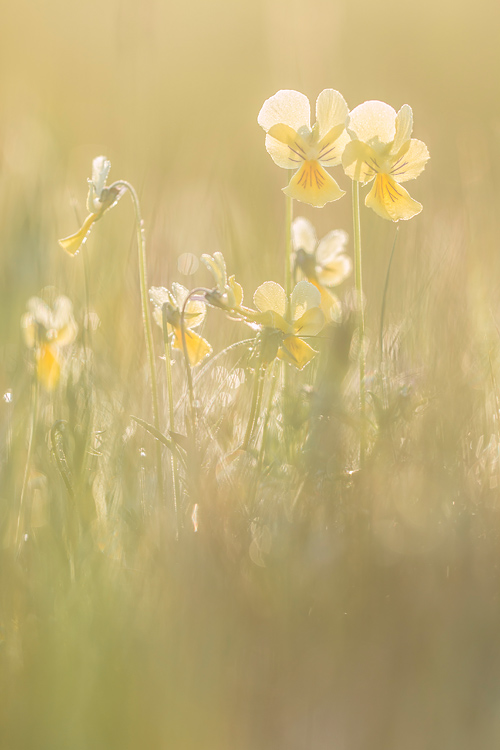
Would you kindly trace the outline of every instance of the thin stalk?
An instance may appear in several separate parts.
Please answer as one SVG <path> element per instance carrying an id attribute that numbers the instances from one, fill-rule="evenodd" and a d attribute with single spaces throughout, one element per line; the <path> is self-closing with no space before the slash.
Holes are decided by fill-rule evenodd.
<path id="1" fill-rule="evenodd" d="M 275 391 L 277 380 L 277 360 L 274 361 L 271 379 L 271 383 L 269 391 L 269 394 L 264 417 L 261 446 L 259 451 L 258 464 L 258 473 L 259 475 L 262 468 L 264 458 L 265 446 L 269 424 L 270 417 Z"/>
<path id="2" fill-rule="evenodd" d="M 168 405 L 169 417 L 169 427 L 171 432 L 175 432 L 175 421 L 171 357 L 171 350 L 166 313 L 166 305 L 162 306 L 162 324 L 164 345 L 165 357 L 165 366 L 167 386 Z M 178 535 L 178 506 L 179 488 L 178 473 L 177 458 L 173 452 L 171 458 L 173 481 L 174 512 L 176 529 L 176 535 Z"/>
<path id="3" fill-rule="evenodd" d="M 355 280 L 359 320 L 358 327 L 359 349 L 359 369 L 360 391 L 360 420 L 361 424 L 360 433 L 360 466 L 364 467 L 366 448 L 366 438 L 365 425 L 366 411 L 365 372 L 364 332 L 365 330 L 363 297 L 362 274 L 361 232 L 360 217 L 359 182 L 353 179 L 352 205 L 353 207 L 353 230 L 355 257 Z"/>
<path id="4" fill-rule="evenodd" d="M 19 549 L 25 510 L 25 500 L 29 474 L 31 464 L 34 436 L 36 429 L 38 410 L 39 384 L 37 376 L 35 371 L 32 394 L 30 433 L 29 435 L 27 455 L 19 506 L 16 534 L 16 548 Z"/>
<path id="5" fill-rule="evenodd" d="M 243 450 L 247 450 L 255 425 L 257 414 L 260 409 L 260 406 L 262 398 L 264 379 L 264 374 L 260 362 L 255 371 L 253 392 L 250 412 L 245 435 L 244 441 L 242 446 Z"/>
<path id="6" fill-rule="evenodd" d="M 187 347 L 185 328 L 185 314 L 187 305 L 192 296 L 202 293 L 204 294 L 210 291 L 203 287 L 195 288 L 189 292 L 184 301 L 181 312 L 180 320 L 181 336 L 186 369 L 189 399 L 190 409 L 190 420 L 191 424 L 190 428 L 193 434 L 194 434 L 196 422 L 196 416 L 194 404 L 194 393 L 192 373 Z"/>
<path id="7" fill-rule="evenodd" d="M 126 181 L 120 180 L 114 183 L 111 187 L 122 187 L 128 190 L 133 202 L 136 218 L 136 222 L 139 269 L 143 324 L 150 372 L 154 427 L 160 431 L 159 414 L 159 404 L 155 362 L 154 344 L 152 334 L 151 319 L 148 301 L 147 266 L 146 259 L 146 241 L 143 221 L 138 197 L 134 187 Z M 156 448 L 157 452 L 157 472 L 160 497 L 163 497 L 162 452 L 161 445 L 157 442 Z"/>
<path id="8" fill-rule="evenodd" d="M 380 320 L 379 342 L 380 354 L 380 366 L 382 366 L 384 353 L 383 348 L 383 334 L 386 303 L 391 268 L 395 250 L 397 238 L 398 238 L 399 225 L 398 224 L 396 231 L 387 270 L 383 292 Z"/>
<path id="9" fill-rule="evenodd" d="M 285 289 L 288 301 L 292 291 L 292 253 L 293 255 L 292 241 L 291 226 L 293 218 L 293 199 L 286 194 L 286 208 L 285 249 L 286 252 L 285 257 Z M 289 306 L 289 301 L 287 303 Z"/>

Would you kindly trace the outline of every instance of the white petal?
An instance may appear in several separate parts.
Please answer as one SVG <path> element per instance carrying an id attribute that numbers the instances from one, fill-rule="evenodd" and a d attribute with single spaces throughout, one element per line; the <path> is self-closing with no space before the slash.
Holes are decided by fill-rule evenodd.
<path id="1" fill-rule="evenodd" d="M 104 156 L 98 156 L 93 160 L 92 169 L 92 182 L 94 186 L 97 198 L 99 198 L 105 185 L 111 166 L 110 161 Z"/>
<path id="2" fill-rule="evenodd" d="M 265 101 L 258 116 L 258 123 L 267 132 L 273 125 L 282 124 L 288 125 L 296 131 L 303 127 L 310 128 L 310 108 L 309 101 L 305 95 L 293 90 L 280 90 L 276 94 Z"/>
<path id="3" fill-rule="evenodd" d="M 325 137 L 331 129 L 341 124 L 345 125 L 348 117 L 348 107 L 343 97 L 338 91 L 331 89 L 326 89 L 319 94 L 316 104 L 316 118 L 319 129 L 319 140 Z"/>
<path id="4" fill-rule="evenodd" d="M 173 303 L 172 297 L 170 291 L 163 287 L 151 287 L 149 290 L 150 299 L 155 307 L 161 308 L 163 304 L 167 302 L 171 304 Z"/>
<path id="5" fill-rule="evenodd" d="M 373 145 L 379 142 L 387 144 L 394 140 L 395 134 L 396 111 L 390 106 L 380 101 L 368 101 L 360 105 L 351 111 L 349 120 L 348 131 L 352 133 L 354 137 L 370 145 Z"/>
<path id="6" fill-rule="evenodd" d="M 293 220 L 291 227 L 292 244 L 295 252 L 302 250 L 309 254 L 313 254 L 317 245 L 317 238 L 315 230 L 311 222 L 307 219 L 303 217 L 298 217 Z"/>
<path id="7" fill-rule="evenodd" d="M 423 142 L 416 139 L 411 139 L 395 157 L 390 170 L 390 175 L 399 183 L 404 182 L 417 177 L 423 170 L 429 158 L 429 153 L 427 147 Z"/>
<path id="8" fill-rule="evenodd" d="M 254 303 L 258 310 L 262 312 L 271 311 L 275 312 L 282 316 L 286 313 L 286 295 L 284 289 L 278 284 L 272 281 L 268 281 L 259 286 L 255 292 L 253 297 Z"/>
<path id="9" fill-rule="evenodd" d="M 413 115 L 410 105 L 405 104 L 397 114 L 395 126 L 396 130 L 394 142 L 392 148 L 392 153 L 397 154 L 405 143 L 410 140 L 413 128 Z"/>
<path id="10" fill-rule="evenodd" d="M 306 311 L 312 308 L 321 306 L 321 295 L 319 291 L 314 285 L 309 282 L 304 280 L 297 283 L 291 295 L 291 317 L 293 321 L 296 321 L 304 315 Z"/>
<path id="11" fill-rule="evenodd" d="M 334 260 L 336 256 L 344 252 L 348 241 L 348 236 L 346 232 L 342 230 L 332 230 L 320 241 L 316 253 L 316 262 L 321 265 L 326 265 Z"/>

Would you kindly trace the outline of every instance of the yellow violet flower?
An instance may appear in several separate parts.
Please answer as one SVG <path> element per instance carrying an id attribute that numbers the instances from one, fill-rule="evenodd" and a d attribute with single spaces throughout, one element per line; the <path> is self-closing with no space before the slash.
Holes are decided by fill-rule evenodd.
<path id="1" fill-rule="evenodd" d="M 390 106 L 380 101 L 368 101 L 355 108 L 350 114 L 348 130 L 353 140 L 346 145 L 342 158 L 344 169 L 348 177 L 365 184 L 375 179 L 374 185 L 366 197 L 365 204 L 383 218 L 394 221 L 410 219 L 422 210 L 422 205 L 410 197 L 408 192 L 399 184 L 415 178 L 422 172 L 429 157 L 428 149 L 422 141 L 411 139 L 413 124 L 413 116 L 411 108 L 405 104 L 398 113 Z"/>
<path id="2" fill-rule="evenodd" d="M 162 309 L 165 304 L 168 331 L 168 335 L 172 335 L 174 348 L 183 351 L 181 320 L 181 312 L 189 292 L 183 285 L 173 282 L 171 291 L 163 287 L 151 287 L 150 292 L 150 298 L 154 305 L 153 316 L 158 325 L 163 329 L 163 318 Z M 208 355 L 212 352 L 212 347 L 205 339 L 191 329 L 196 328 L 203 323 L 206 313 L 206 306 L 203 301 L 190 298 L 187 303 L 185 311 L 184 320 L 186 347 L 191 366 L 196 366 Z"/>
<path id="3" fill-rule="evenodd" d="M 253 321 L 257 323 L 270 334 L 267 341 L 268 345 L 264 354 L 264 364 L 268 364 L 276 357 L 291 364 L 301 371 L 318 353 L 300 337 L 307 336 L 316 336 L 324 326 L 325 318 L 320 308 L 321 298 L 319 290 L 307 281 L 299 281 L 291 294 L 288 306 L 285 290 L 276 282 L 268 281 L 259 286 L 254 295 L 254 304 L 260 312 L 253 315 Z"/>
<path id="4" fill-rule="evenodd" d="M 79 230 L 74 234 L 58 241 L 61 247 L 73 256 L 77 254 L 81 246 L 85 243 L 94 223 L 100 219 L 106 211 L 114 206 L 118 202 L 125 189 L 115 186 L 106 187 L 106 182 L 111 166 L 111 162 L 102 155 L 93 159 L 92 176 L 88 181 L 89 189 L 87 200 L 87 209 L 89 213 Z"/>
<path id="5" fill-rule="evenodd" d="M 339 299 L 327 288 L 339 285 L 352 273 L 352 259 L 344 252 L 349 237 L 343 230 L 332 230 L 318 242 L 315 229 L 310 221 L 303 217 L 298 217 L 292 222 L 291 230 L 295 267 L 300 269 L 302 273 L 308 281 L 319 289 L 321 296 L 321 307 L 327 319 L 334 320 L 340 309 Z"/>
<path id="6" fill-rule="evenodd" d="M 326 89 L 319 94 L 316 104 L 316 121 L 311 128 L 310 121 L 310 104 L 306 96 L 294 90 L 281 90 L 265 102 L 258 116 L 258 122 L 266 132 L 266 148 L 275 163 L 282 168 L 296 171 L 284 191 L 288 196 L 316 207 L 322 207 L 327 203 L 339 199 L 345 193 L 325 169 L 340 164 L 343 150 L 349 139 L 345 129 L 348 118 L 348 106 L 340 93 L 332 89 Z"/>
<path id="7" fill-rule="evenodd" d="M 76 337 L 78 328 L 73 315 L 71 302 L 66 296 L 58 296 L 51 309 L 43 300 L 37 297 L 31 298 L 27 304 L 28 311 L 22 316 L 21 325 L 26 345 L 35 351 L 36 368 L 37 378 L 48 391 L 54 390 L 59 380 L 61 371 L 60 348 L 73 343 Z"/>
<path id="8" fill-rule="evenodd" d="M 242 307 L 243 299 L 243 288 L 235 279 L 235 275 L 227 276 L 225 260 L 223 254 L 219 252 L 215 252 L 213 256 L 206 254 L 201 255 L 202 261 L 212 275 L 216 285 L 214 289 L 206 292 L 205 297 L 206 301 L 211 305 L 222 309 L 230 313 L 235 313 L 238 320 L 247 309 Z"/>

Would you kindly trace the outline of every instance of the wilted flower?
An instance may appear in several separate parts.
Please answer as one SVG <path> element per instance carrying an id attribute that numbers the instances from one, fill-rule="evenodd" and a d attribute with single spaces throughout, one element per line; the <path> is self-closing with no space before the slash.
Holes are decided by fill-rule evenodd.
<path id="1" fill-rule="evenodd" d="M 316 104 L 316 121 L 311 128 L 310 121 L 310 104 L 306 96 L 294 90 L 281 90 L 265 102 L 258 116 L 258 122 L 266 132 L 266 149 L 276 164 L 283 168 L 295 170 L 295 173 L 284 191 L 288 196 L 317 207 L 323 207 L 326 203 L 339 199 L 344 193 L 324 167 L 332 167 L 340 164 L 343 150 L 349 139 L 345 129 L 348 118 L 348 106 L 340 93 L 332 89 L 326 89 L 319 94 Z"/>
<path id="2" fill-rule="evenodd" d="M 163 287 L 151 287 L 150 292 L 150 298 L 154 305 L 153 316 L 158 325 L 163 328 L 163 309 L 165 307 L 168 333 L 173 339 L 173 348 L 183 351 L 181 320 L 181 313 L 189 292 L 183 285 L 173 282 L 171 291 Z M 201 325 L 205 318 L 206 312 L 206 306 L 203 301 L 190 298 L 186 305 L 184 317 L 184 332 L 187 352 L 191 367 L 199 364 L 212 350 L 210 344 L 198 334 L 191 330 Z"/>
<path id="3" fill-rule="evenodd" d="M 300 269 L 307 280 L 319 289 L 321 296 L 321 307 L 327 318 L 333 318 L 338 310 L 340 303 L 336 296 L 327 289 L 339 285 L 350 275 L 352 268 L 352 261 L 344 251 L 349 237 L 343 230 L 332 230 L 318 242 L 315 229 L 309 220 L 303 217 L 297 217 L 292 223 L 291 229 L 294 254 L 295 267 Z"/>
<path id="4" fill-rule="evenodd" d="M 313 359 L 317 352 L 301 338 L 305 336 L 316 336 L 324 326 L 325 318 L 320 308 L 321 298 L 319 290 L 307 281 L 300 281 L 293 290 L 288 305 L 285 290 L 276 282 L 268 281 L 259 286 L 254 295 L 254 304 L 260 312 L 253 315 L 253 321 L 261 327 L 261 340 L 263 363 L 268 364 L 276 357 L 293 365 L 300 370 Z"/>
<path id="5" fill-rule="evenodd" d="M 89 188 L 87 200 L 87 209 L 90 213 L 86 218 L 81 228 L 74 234 L 58 241 L 59 243 L 70 255 L 75 255 L 86 240 L 94 223 L 100 219 L 106 211 L 115 205 L 123 193 L 125 189 L 113 185 L 109 187 L 105 185 L 111 166 L 111 162 L 102 155 L 93 159 L 92 172 L 92 178 L 88 180 Z"/>
<path id="6" fill-rule="evenodd" d="M 202 261 L 213 276 L 216 285 L 214 289 L 207 292 L 205 296 L 208 303 L 216 307 L 219 307 L 229 312 L 238 310 L 242 304 L 243 300 L 243 290 L 241 286 L 235 279 L 235 275 L 227 276 L 226 266 L 224 257 L 221 252 L 215 252 L 213 256 L 206 254 L 201 255 Z"/>
<path id="7" fill-rule="evenodd" d="M 429 157 L 426 145 L 421 141 L 411 138 L 413 123 L 412 109 L 405 104 L 398 113 L 390 106 L 380 101 L 368 101 L 355 108 L 350 114 L 348 131 L 353 139 L 345 148 L 342 161 L 346 174 L 354 180 L 366 184 L 375 178 L 374 184 L 365 200 L 366 206 L 370 207 L 381 217 L 394 221 L 410 219 L 422 210 L 422 205 L 414 200 L 410 196 L 400 183 L 416 178 L 422 172 Z"/>
<path id="8" fill-rule="evenodd" d="M 78 328 L 73 315 L 71 302 L 66 296 L 58 296 L 51 309 L 41 298 L 34 297 L 29 300 L 27 305 L 28 311 L 22 316 L 21 323 L 24 338 L 27 346 L 35 351 L 37 378 L 47 390 L 53 390 L 59 381 L 61 368 L 60 357 L 60 348 L 73 343 L 76 337 Z"/>

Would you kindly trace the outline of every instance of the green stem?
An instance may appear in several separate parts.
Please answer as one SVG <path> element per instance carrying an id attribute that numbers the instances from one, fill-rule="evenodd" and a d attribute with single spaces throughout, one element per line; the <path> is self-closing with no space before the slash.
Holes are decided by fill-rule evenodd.
<path id="1" fill-rule="evenodd" d="M 260 404 L 262 399 L 264 376 L 260 362 L 255 371 L 253 392 L 252 396 L 252 400 L 249 418 L 242 448 L 247 450 L 255 425 L 257 413 L 260 409 Z"/>
<path id="2" fill-rule="evenodd" d="M 290 305 L 289 299 L 292 291 L 292 257 L 293 253 L 292 240 L 291 226 L 293 218 L 293 199 L 286 194 L 286 216 L 285 239 L 286 249 L 285 264 L 285 289 L 288 301 L 286 305 Z"/>
<path id="3" fill-rule="evenodd" d="M 354 180 L 353 183 L 352 202 L 353 210 L 353 227 L 355 258 L 355 280 L 359 322 L 358 327 L 359 351 L 360 406 L 360 466 L 364 466 L 366 447 L 365 416 L 366 412 L 365 371 L 364 330 L 365 332 L 362 275 L 361 229 L 360 220 L 359 182 Z"/>
<path id="4" fill-rule="evenodd" d="M 202 293 L 206 294 L 208 290 L 204 287 L 198 287 L 200 288 L 195 288 L 189 292 L 184 301 L 181 312 L 180 320 L 181 336 L 186 369 L 188 389 L 190 409 L 190 428 L 193 436 L 195 432 L 196 418 L 194 403 L 194 394 L 192 372 L 187 347 L 185 328 L 185 314 L 187 305 L 192 296 Z"/>
<path id="5" fill-rule="evenodd" d="M 169 428 L 171 432 L 175 432 L 175 423 L 174 404 L 172 374 L 171 353 L 170 341 L 168 332 L 167 311 L 166 305 L 162 305 L 162 324 L 164 345 L 165 357 L 165 365 L 167 386 L 169 421 Z M 174 513 L 176 530 L 176 535 L 178 535 L 178 509 L 179 487 L 177 457 L 172 451 L 171 458 L 173 485 Z"/>
<path id="6" fill-rule="evenodd" d="M 134 187 L 126 181 L 120 180 L 114 183 L 111 187 L 122 187 L 128 190 L 133 202 L 136 218 L 136 222 L 139 268 L 141 298 L 143 323 L 150 371 L 154 427 L 160 431 L 159 414 L 159 406 L 154 347 L 148 298 L 147 270 L 146 255 L 146 243 L 143 219 L 141 213 L 139 200 Z M 162 452 L 161 445 L 157 441 L 157 465 L 158 485 L 160 497 L 163 497 Z"/>
<path id="7" fill-rule="evenodd" d="M 386 303 L 390 273 L 395 250 L 397 238 L 398 237 L 399 225 L 395 229 L 396 231 L 387 270 L 383 292 L 380 321 L 379 341 L 380 353 L 380 368 L 383 363 L 384 348 L 383 345 L 383 334 Z"/>
<path id="8" fill-rule="evenodd" d="M 262 468 L 264 457 L 266 440 L 268 431 L 270 417 L 275 391 L 277 380 L 277 359 L 273 364 L 271 383 L 269 391 L 269 395 L 264 418 L 263 425 L 261 446 L 259 451 L 258 464 L 258 474 L 260 474 Z"/>
<path id="9" fill-rule="evenodd" d="M 24 521 L 26 492 L 31 464 L 34 436 L 36 429 L 38 408 L 39 385 L 37 376 L 35 371 L 32 396 L 31 421 L 27 455 L 19 506 L 16 534 L 16 547 L 18 550 L 21 542 L 22 527 L 26 528 Z M 29 514 L 26 514 L 26 519 L 29 525 Z"/>

